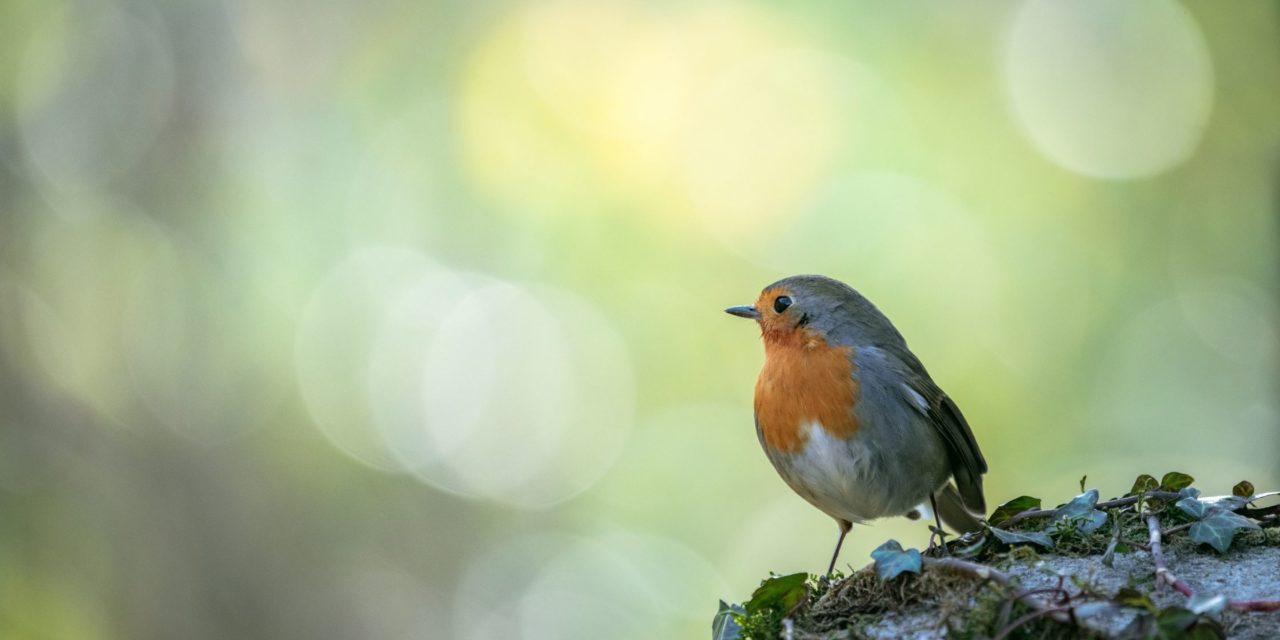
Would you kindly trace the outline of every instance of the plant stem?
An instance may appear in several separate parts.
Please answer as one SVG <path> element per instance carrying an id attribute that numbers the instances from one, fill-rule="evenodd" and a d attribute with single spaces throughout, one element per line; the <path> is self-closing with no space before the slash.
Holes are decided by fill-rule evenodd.
<path id="1" fill-rule="evenodd" d="M 1162 546 L 1161 530 L 1158 518 L 1152 514 L 1147 514 L 1146 519 L 1150 535 L 1149 542 L 1150 549 L 1156 568 L 1157 582 L 1162 580 L 1186 596 L 1191 597 L 1194 593 L 1190 586 L 1176 577 L 1168 568 L 1165 561 Z"/>

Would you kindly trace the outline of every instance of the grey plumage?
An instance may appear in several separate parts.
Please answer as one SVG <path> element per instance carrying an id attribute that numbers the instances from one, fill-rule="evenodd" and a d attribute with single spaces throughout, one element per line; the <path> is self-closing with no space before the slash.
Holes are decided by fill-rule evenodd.
<path id="1" fill-rule="evenodd" d="M 971 513 L 981 515 L 985 510 L 981 475 L 987 472 L 987 464 L 961 411 L 932 379 L 924 366 L 909 349 L 904 338 L 880 310 L 851 286 L 821 275 L 803 275 L 786 278 L 768 286 L 766 290 L 780 287 L 790 291 L 793 301 L 790 312 L 798 314 L 801 323 L 824 334 L 831 345 L 852 347 L 861 396 L 856 410 L 864 427 L 855 440 L 875 440 L 871 450 L 897 452 L 894 460 L 874 460 L 883 481 L 912 485 L 922 481 L 933 485 L 918 492 L 922 501 L 932 492 L 940 501 L 938 510 L 950 526 L 964 532 L 978 526 Z M 948 467 L 933 474 L 921 474 L 932 465 L 930 456 L 935 444 L 945 450 Z M 954 477 L 955 489 L 950 488 L 947 477 Z"/>

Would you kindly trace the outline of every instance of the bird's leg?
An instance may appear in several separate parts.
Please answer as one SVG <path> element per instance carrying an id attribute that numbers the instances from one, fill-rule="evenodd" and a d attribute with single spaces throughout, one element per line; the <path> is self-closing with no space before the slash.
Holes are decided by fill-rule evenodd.
<path id="1" fill-rule="evenodd" d="M 949 555 L 946 545 L 946 536 L 941 521 L 934 494 L 930 493 L 930 501 L 936 525 L 929 527 L 932 531 L 929 544 L 930 548 L 935 548 L 934 540 L 936 535 L 938 542 L 936 546 L 939 547 L 943 556 Z"/>
<path id="2" fill-rule="evenodd" d="M 832 556 L 826 576 L 829 576 L 833 573 L 835 564 L 842 545 L 843 541 L 850 530 L 852 525 L 851 521 L 845 520 L 837 520 L 840 531 L 839 537 Z"/>

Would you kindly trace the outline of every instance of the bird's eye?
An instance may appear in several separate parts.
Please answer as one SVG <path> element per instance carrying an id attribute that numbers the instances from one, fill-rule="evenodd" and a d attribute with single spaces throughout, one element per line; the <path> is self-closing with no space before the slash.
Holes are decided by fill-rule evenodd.
<path id="1" fill-rule="evenodd" d="M 783 313 L 792 303 L 792 299 L 787 296 L 780 296 L 775 299 L 773 307 L 776 313 Z"/>

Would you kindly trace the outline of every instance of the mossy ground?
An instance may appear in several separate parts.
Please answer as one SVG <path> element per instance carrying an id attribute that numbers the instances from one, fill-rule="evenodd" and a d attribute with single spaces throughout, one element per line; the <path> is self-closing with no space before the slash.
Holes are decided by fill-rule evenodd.
<path id="1" fill-rule="evenodd" d="M 967 575 L 926 569 L 922 574 L 905 573 L 889 581 L 881 581 L 870 566 L 845 577 L 838 576 L 830 582 L 811 576 L 807 598 L 793 611 L 766 610 L 741 618 L 742 638 L 783 638 L 784 618 L 789 620 L 791 639 L 828 640 L 871 637 L 912 638 L 991 638 L 1006 630 L 1011 638 L 1080 638 L 1115 637 L 1122 620 L 1072 626 L 1041 618 L 1011 630 L 1010 625 L 1032 610 L 1012 599 L 1009 587 Z M 1110 509 L 1106 525 L 1086 534 L 1079 523 L 1061 522 L 1051 526 L 1054 543 L 1052 553 L 1027 545 L 1007 546 L 991 539 L 974 550 L 970 539 L 951 542 L 952 554 L 969 546 L 969 560 L 1007 572 L 1026 588 L 1043 588 L 1055 577 L 1075 593 L 1084 593 L 1100 601 L 1109 601 L 1125 586 L 1147 595 L 1161 607 L 1186 605 L 1186 598 L 1167 589 L 1158 590 L 1146 546 L 1150 535 L 1144 518 L 1131 510 Z M 1225 555 L 1189 539 L 1184 530 L 1164 536 L 1165 553 L 1187 565 L 1201 557 L 1209 563 L 1256 562 L 1275 586 L 1260 597 L 1280 597 L 1280 577 L 1273 566 L 1280 566 L 1280 553 L 1261 556 L 1249 550 L 1280 548 L 1280 526 L 1273 520 L 1260 529 L 1238 531 Z M 1218 621 L 1204 620 L 1215 629 L 1266 628 L 1280 638 L 1280 614 L 1223 613 Z M 1161 526 L 1167 530 L 1195 520 L 1167 504 L 1160 512 Z M 1016 530 L 1045 530 L 1045 519 L 1026 519 L 1009 528 Z M 1102 558 L 1115 542 L 1116 567 L 1103 567 Z M 1126 619 L 1131 621 L 1142 612 L 1129 611 Z M 1207 585 L 1214 581 L 1208 576 L 1199 579 Z"/>

